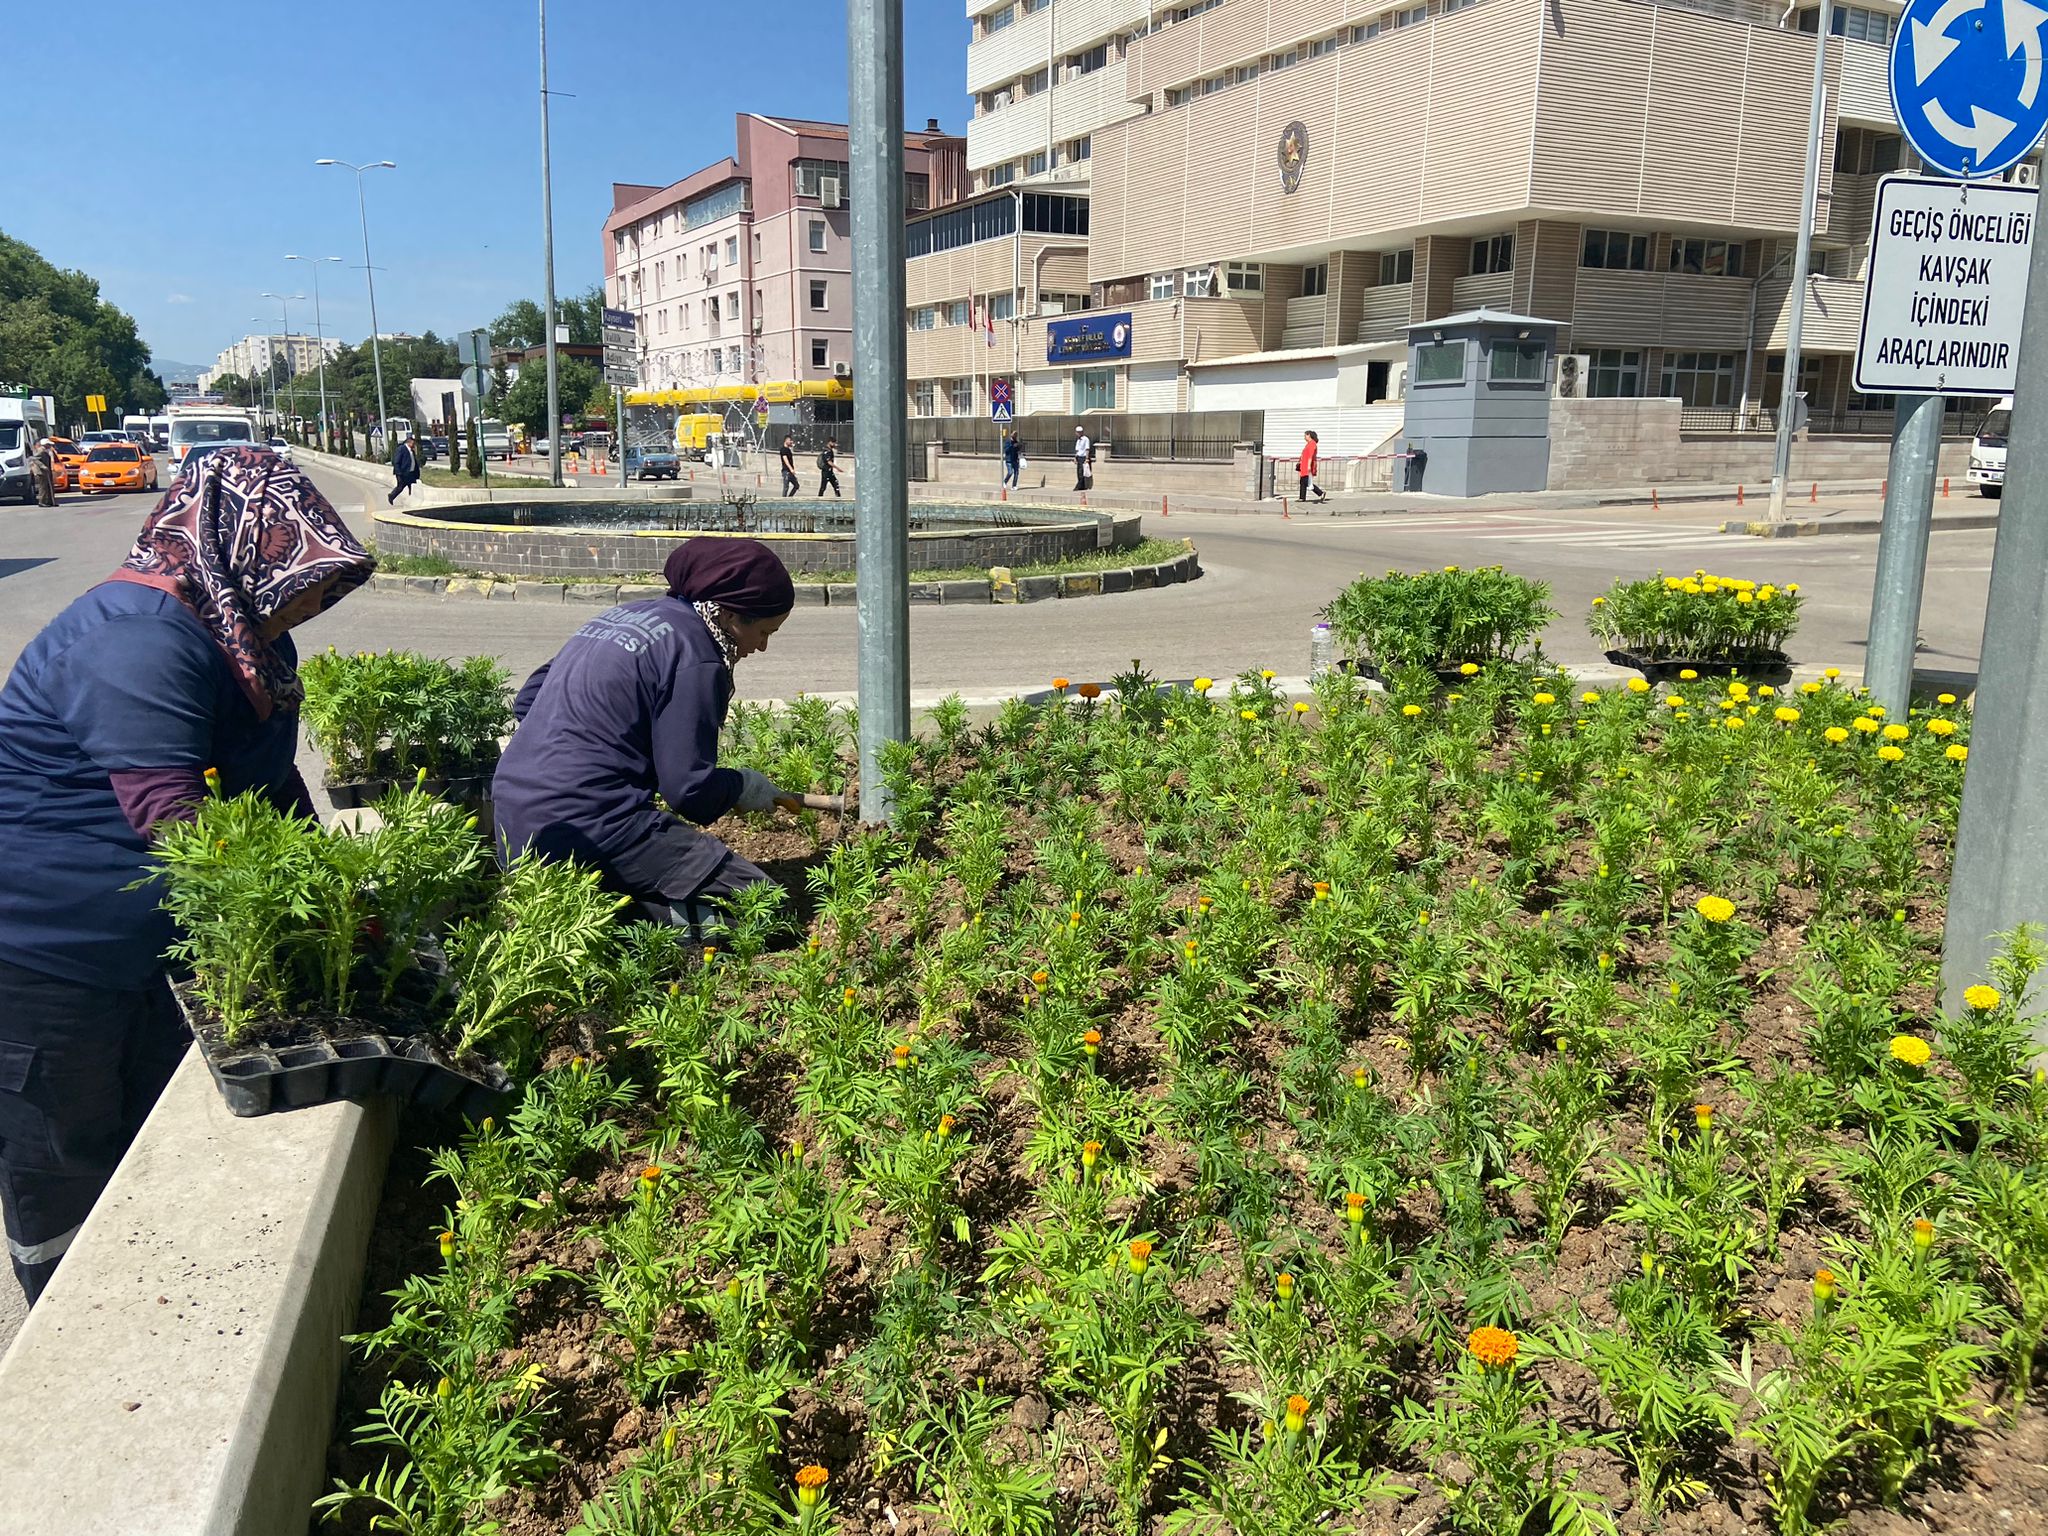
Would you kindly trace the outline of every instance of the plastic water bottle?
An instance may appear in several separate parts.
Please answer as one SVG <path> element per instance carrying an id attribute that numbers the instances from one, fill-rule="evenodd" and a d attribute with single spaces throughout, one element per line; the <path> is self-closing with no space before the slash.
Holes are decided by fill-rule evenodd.
<path id="1" fill-rule="evenodd" d="M 1310 675 L 1312 680 L 1335 668 L 1334 634 L 1330 624 L 1320 621 L 1312 627 L 1310 643 Z"/>

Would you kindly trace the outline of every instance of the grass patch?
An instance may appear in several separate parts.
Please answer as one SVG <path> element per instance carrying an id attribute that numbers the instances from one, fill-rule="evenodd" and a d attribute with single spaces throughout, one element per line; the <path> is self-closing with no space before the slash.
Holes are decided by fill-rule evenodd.
<path id="1" fill-rule="evenodd" d="M 1128 548 L 1092 551 L 1051 562 L 1010 566 L 1013 577 L 1077 574 L 1161 564 L 1187 553 L 1187 546 L 1179 540 L 1146 539 Z M 986 578 L 990 566 L 961 567 L 913 570 L 908 579 L 913 583 Z M 792 572 L 794 579 L 808 584 L 845 582 L 848 573 L 837 571 Z"/>
<path id="2" fill-rule="evenodd" d="M 420 483 L 435 487 L 457 489 L 484 489 L 482 478 L 472 478 L 466 470 L 455 472 L 438 465 L 430 465 L 421 470 Z M 544 486 L 549 483 L 546 479 L 506 473 L 494 467 L 490 473 L 492 487 L 503 485 Z"/>

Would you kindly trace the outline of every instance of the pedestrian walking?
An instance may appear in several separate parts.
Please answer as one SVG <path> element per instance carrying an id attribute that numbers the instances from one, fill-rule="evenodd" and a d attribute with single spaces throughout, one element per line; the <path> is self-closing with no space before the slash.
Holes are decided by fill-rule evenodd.
<path id="1" fill-rule="evenodd" d="M 779 455 L 782 480 L 782 494 L 784 498 L 795 496 L 800 492 L 800 481 L 795 468 L 795 449 L 793 433 L 786 433 L 781 445 Z"/>
<path id="2" fill-rule="evenodd" d="M 828 487 L 835 498 L 842 494 L 836 472 L 836 439 L 828 439 L 826 446 L 817 456 L 817 465 L 821 475 L 820 485 L 817 495 L 822 499 Z"/>
<path id="3" fill-rule="evenodd" d="M 366 582 L 375 564 L 305 474 L 278 456 L 240 445 L 192 461 L 149 516 L 127 561 L 68 605 L 29 642 L 0 695 L 0 842 L 8 867 L 36 875 L 0 883 L 0 1197 L 14 1273 L 31 1304 L 40 1295 L 189 1045 L 161 958 L 177 936 L 158 885 L 145 879 L 157 825 L 190 820 L 206 798 L 254 792 L 278 809 L 309 816 L 315 809 L 295 763 L 302 690 L 289 631 Z"/>
<path id="4" fill-rule="evenodd" d="M 393 490 L 387 494 L 387 505 L 393 504 L 399 494 L 408 492 L 420 477 L 418 454 L 412 439 L 408 437 L 399 442 L 392 461 L 395 482 Z"/>
<path id="5" fill-rule="evenodd" d="M 55 452 L 53 440 L 47 437 L 39 441 L 31 457 L 31 473 L 37 506 L 44 507 L 55 507 Z"/>
<path id="6" fill-rule="evenodd" d="M 1298 486 L 1298 499 L 1304 502 L 1309 501 L 1312 490 L 1316 501 L 1325 502 L 1329 499 L 1315 479 L 1319 460 L 1319 439 L 1316 431 L 1308 430 L 1305 434 L 1305 441 L 1297 462 Z"/>
<path id="7" fill-rule="evenodd" d="M 1002 445 L 1003 469 L 1002 483 L 1007 488 L 1018 488 L 1024 457 L 1018 432 L 1013 428 L 1005 433 Z"/>
<path id="8" fill-rule="evenodd" d="M 1083 427 L 1076 425 L 1073 451 L 1076 473 L 1075 491 L 1084 492 L 1092 487 L 1092 467 L 1094 456 L 1094 447 Z"/>

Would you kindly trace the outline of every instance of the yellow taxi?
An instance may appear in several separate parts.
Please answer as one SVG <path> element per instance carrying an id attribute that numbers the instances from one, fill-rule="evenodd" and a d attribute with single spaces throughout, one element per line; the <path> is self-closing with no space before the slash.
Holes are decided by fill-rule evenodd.
<path id="1" fill-rule="evenodd" d="M 156 490 L 159 483 L 159 472 L 155 457 L 144 453 L 134 443 L 100 443 L 92 446 L 79 473 L 79 488 L 87 492 L 109 492 L 127 490 Z"/>
<path id="2" fill-rule="evenodd" d="M 68 438 L 52 436 L 50 440 L 53 463 L 62 466 L 63 475 L 72 483 L 76 483 L 87 461 L 88 447 Z"/>

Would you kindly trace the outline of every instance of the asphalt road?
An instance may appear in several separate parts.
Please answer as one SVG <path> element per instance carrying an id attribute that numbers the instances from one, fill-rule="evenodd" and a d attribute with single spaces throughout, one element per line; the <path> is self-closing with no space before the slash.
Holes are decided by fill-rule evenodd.
<path id="1" fill-rule="evenodd" d="M 911 650 L 913 695 L 990 694 L 1040 687 L 1052 676 L 1104 679 L 1139 657 L 1159 677 L 1226 676 L 1264 665 L 1291 676 L 1307 671 L 1308 632 L 1320 608 L 1352 575 L 1395 567 L 1497 563 L 1551 583 L 1558 613 L 1545 640 L 1548 655 L 1567 663 L 1598 663 L 1601 652 L 1580 622 L 1592 598 L 1617 577 L 1697 568 L 1800 585 L 1805 604 L 1794 652 L 1803 664 L 1860 670 L 1876 546 L 1874 535 L 1765 541 L 1717 532 L 1720 512 L 1682 506 L 1648 508 L 1465 512 L 1454 507 L 1387 515 L 1182 514 L 1146 517 L 1147 535 L 1194 539 L 1207 574 L 1193 585 L 1133 594 L 1016 606 L 912 607 Z M 50 615 L 120 562 L 152 500 L 141 494 L 88 499 L 73 494 L 53 510 L 0 506 L 0 668 L 5 668 Z M 502 603 L 363 590 L 298 631 L 300 647 L 417 648 L 441 655 L 495 652 L 519 676 L 546 660 L 591 610 L 580 605 Z M 1938 530 L 1933 537 L 1922 623 L 1921 667 L 1929 682 L 1951 687 L 1974 679 L 1994 532 Z M 741 693 L 756 698 L 851 691 L 857 678 L 853 611 L 802 607 L 740 674 Z M 323 468 L 312 475 L 360 535 L 374 532 L 369 513 L 383 493 L 362 480 Z"/>

